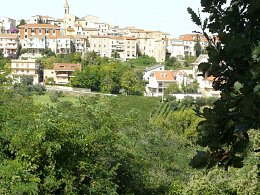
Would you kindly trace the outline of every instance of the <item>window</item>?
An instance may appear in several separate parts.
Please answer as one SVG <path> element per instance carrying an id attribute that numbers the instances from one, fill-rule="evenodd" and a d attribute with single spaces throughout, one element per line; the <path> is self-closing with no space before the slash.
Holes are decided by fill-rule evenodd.
<path id="1" fill-rule="evenodd" d="M 42 29 L 39 29 L 39 34 L 43 33 L 42 32 Z"/>
<path id="2" fill-rule="evenodd" d="M 31 30 L 31 33 L 35 33 L 35 29 L 33 27 Z"/>
<path id="3" fill-rule="evenodd" d="M 27 29 L 25 29 L 26 34 L 27 33 Z"/>
<path id="4" fill-rule="evenodd" d="M 49 33 L 49 29 L 47 27 L 46 32 L 47 33 Z"/>
<path id="5" fill-rule="evenodd" d="M 57 31 L 53 30 L 53 34 L 57 33 L 55 32 Z"/>
<path id="6" fill-rule="evenodd" d="M 27 35 L 25 35 L 25 38 L 27 38 Z"/>

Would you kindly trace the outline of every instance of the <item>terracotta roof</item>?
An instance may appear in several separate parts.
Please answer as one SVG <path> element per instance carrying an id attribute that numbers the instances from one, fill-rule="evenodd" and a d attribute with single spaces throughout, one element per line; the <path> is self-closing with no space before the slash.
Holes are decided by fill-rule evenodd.
<path id="1" fill-rule="evenodd" d="M 215 77 L 211 76 L 207 77 L 206 79 L 210 81 L 214 81 Z"/>
<path id="2" fill-rule="evenodd" d="M 82 25 L 80 24 L 75 24 L 75 27 L 82 27 Z"/>
<path id="3" fill-rule="evenodd" d="M 82 65 L 81 64 L 77 64 L 61 63 L 54 63 L 54 70 L 59 71 L 71 71 L 80 70 L 82 69 Z"/>
<path id="4" fill-rule="evenodd" d="M 65 30 L 73 32 L 74 30 L 74 28 L 68 28 Z"/>
<path id="5" fill-rule="evenodd" d="M 83 28 L 83 31 L 100 31 L 96 28 Z"/>
<path id="6" fill-rule="evenodd" d="M 45 35 L 36 35 L 28 37 L 29 39 L 34 38 L 45 38 Z"/>
<path id="7" fill-rule="evenodd" d="M 110 36 L 110 39 L 119 40 L 125 40 L 125 38 L 120 36 Z"/>
<path id="8" fill-rule="evenodd" d="M 104 35 L 93 35 L 89 37 L 93 38 L 110 38 L 110 36 Z"/>
<path id="9" fill-rule="evenodd" d="M 137 40 L 137 38 L 133 37 L 125 37 L 126 40 Z"/>
<path id="10" fill-rule="evenodd" d="M 178 38 L 184 41 L 195 41 L 197 36 L 201 37 L 200 38 L 200 41 L 203 42 L 207 42 L 207 40 L 203 35 L 199 34 L 186 34 L 182 35 Z"/>
<path id="11" fill-rule="evenodd" d="M 176 72 L 172 71 L 154 71 L 154 74 L 157 81 L 175 81 Z"/>
<path id="12" fill-rule="evenodd" d="M 48 24 L 26 24 L 19 27 L 20 28 L 44 28 L 57 29 L 61 29 L 59 27 L 54 25 Z"/>

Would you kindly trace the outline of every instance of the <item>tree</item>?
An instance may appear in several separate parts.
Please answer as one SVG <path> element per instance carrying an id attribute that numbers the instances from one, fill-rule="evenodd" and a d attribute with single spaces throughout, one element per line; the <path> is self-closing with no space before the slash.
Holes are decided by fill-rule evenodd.
<path id="1" fill-rule="evenodd" d="M 121 78 L 121 87 L 125 89 L 127 94 L 130 95 L 140 95 L 143 91 L 143 84 L 141 80 L 139 79 L 138 78 L 137 74 L 132 70 L 127 70 L 129 71 L 125 71 Z"/>
<path id="2" fill-rule="evenodd" d="M 26 21 L 23 19 L 21 19 L 19 25 L 17 25 L 17 29 L 18 28 L 21 26 L 26 24 Z"/>
<path id="3" fill-rule="evenodd" d="M 171 57 L 165 61 L 165 65 L 168 66 L 174 67 L 172 66 L 174 66 L 176 61 L 177 61 L 177 58 L 175 57 Z"/>
<path id="4" fill-rule="evenodd" d="M 142 67 L 154 65 L 157 63 L 154 57 L 150 57 L 146 55 L 143 55 L 139 57 L 138 58 L 129 60 L 128 63 L 132 65 L 133 66 L 142 66 Z"/>
<path id="5" fill-rule="evenodd" d="M 167 88 L 164 90 L 164 94 L 165 96 L 170 94 L 180 92 L 179 86 L 177 82 L 176 82 L 169 84 Z"/>
<path id="6" fill-rule="evenodd" d="M 46 49 L 42 50 L 41 55 L 45 55 L 47 57 L 55 56 L 55 53 L 49 48 L 44 48 Z"/>
<path id="7" fill-rule="evenodd" d="M 202 52 L 202 48 L 200 42 L 200 38 L 198 34 L 197 35 L 195 41 L 195 43 L 194 48 L 196 57 L 198 57 Z"/>
<path id="8" fill-rule="evenodd" d="M 219 0 L 201 0 L 202 12 L 209 13 L 209 17 L 202 22 L 200 16 L 195 13 L 190 7 L 188 11 L 191 15 L 192 19 L 202 30 L 203 35 L 207 38 L 209 45 L 207 49 L 209 57 L 209 62 L 200 64 L 199 67 L 205 77 L 211 75 L 215 77 L 213 84 L 214 90 L 221 90 L 221 98 L 215 102 L 213 108 L 205 108 L 203 115 L 207 119 L 199 124 L 198 128 L 201 138 L 199 142 L 201 145 L 209 147 L 207 162 L 205 165 L 212 166 L 216 164 L 225 166 L 226 168 L 229 166 L 241 167 L 243 158 L 245 154 L 248 141 L 248 129 L 259 129 L 260 121 L 260 112 L 259 108 L 260 100 L 260 87 L 259 83 L 260 77 L 260 28 L 259 24 L 260 12 L 260 0 L 249 1 L 241 0 L 234 0 L 230 2 Z M 207 35 L 206 30 L 213 34 L 217 34 L 217 37 Z M 201 153 L 197 157 L 202 157 Z"/>

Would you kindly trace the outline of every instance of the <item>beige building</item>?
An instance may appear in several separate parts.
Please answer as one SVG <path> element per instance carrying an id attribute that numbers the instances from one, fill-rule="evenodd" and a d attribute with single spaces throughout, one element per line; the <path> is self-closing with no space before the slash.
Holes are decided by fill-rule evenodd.
<path id="1" fill-rule="evenodd" d="M 52 78 L 55 84 L 60 84 L 62 85 L 67 84 L 69 83 L 73 73 L 74 72 L 77 70 L 81 71 L 82 70 L 82 66 L 81 64 L 77 64 L 59 63 L 55 63 L 54 65 L 54 69 L 45 69 L 44 72 L 44 82 L 46 83 L 48 79 L 48 78 Z"/>
<path id="2" fill-rule="evenodd" d="M 20 82 L 22 77 L 26 76 L 30 76 L 33 77 L 33 84 L 35 84 L 39 83 L 39 70 L 40 64 L 34 59 L 30 59 L 28 60 L 12 60 L 11 63 L 11 75 L 14 80 L 14 82 Z"/>
<path id="3" fill-rule="evenodd" d="M 137 50 L 137 42 L 136 38 L 132 37 L 109 36 L 103 36 L 97 35 L 99 36 L 91 36 L 89 39 L 89 46 L 88 51 L 93 51 L 95 52 L 102 57 L 117 58 L 121 59 L 122 61 L 126 61 L 130 59 L 136 58 L 137 54 L 136 52 Z"/>

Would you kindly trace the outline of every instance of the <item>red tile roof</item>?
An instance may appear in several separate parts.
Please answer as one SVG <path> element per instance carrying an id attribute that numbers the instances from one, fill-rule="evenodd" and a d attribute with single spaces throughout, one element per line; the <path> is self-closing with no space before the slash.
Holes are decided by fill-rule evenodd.
<path id="1" fill-rule="evenodd" d="M 44 28 L 57 29 L 61 29 L 59 27 L 54 25 L 48 24 L 26 24 L 24 25 L 23 25 L 19 27 L 20 29 L 23 28 Z"/>
<path id="2" fill-rule="evenodd" d="M 154 71 L 154 74 L 157 81 L 175 81 L 176 73 L 175 71 Z"/>
<path id="3" fill-rule="evenodd" d="M 82 70 L 82 66 L 81 64 L 77 64 L 61 63 L 54 63 L 54 70 L 59 71 L 69 71 Z"/>

